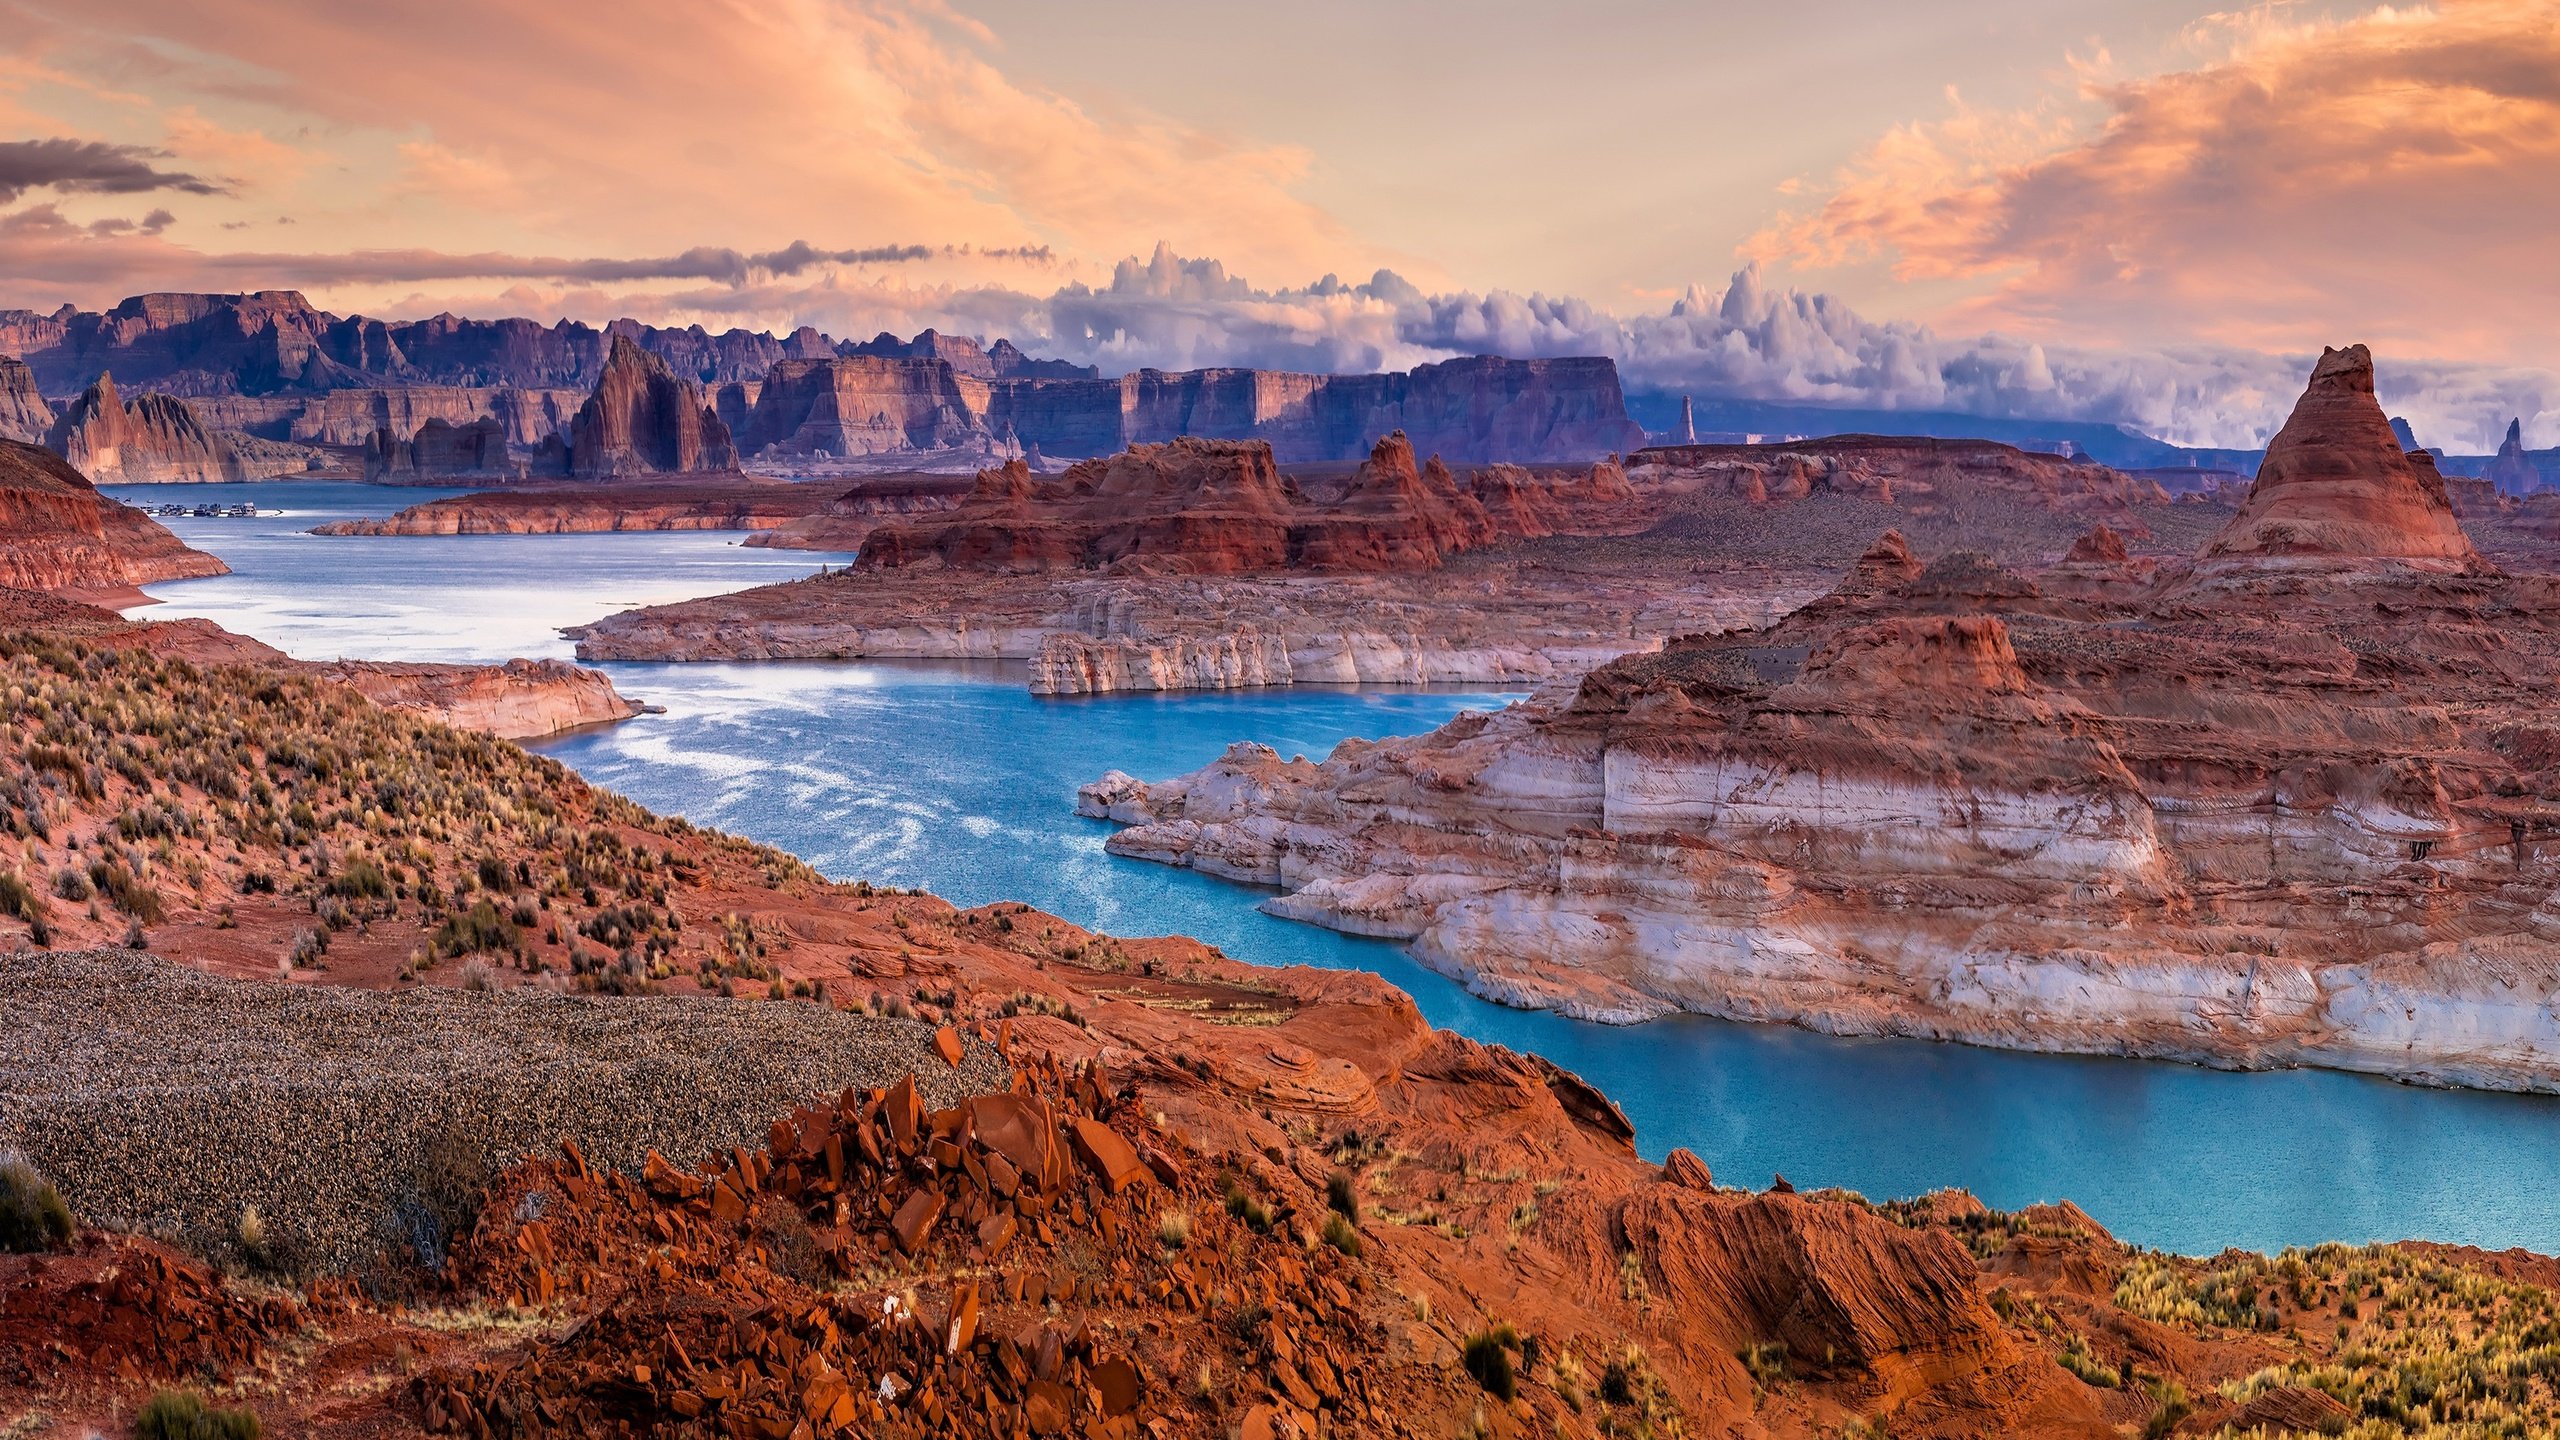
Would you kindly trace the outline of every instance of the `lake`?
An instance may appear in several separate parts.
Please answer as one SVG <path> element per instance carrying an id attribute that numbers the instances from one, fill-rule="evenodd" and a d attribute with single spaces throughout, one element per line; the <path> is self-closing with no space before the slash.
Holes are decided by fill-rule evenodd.
<path id="1" fill-rule="evenodd" d="M 1103 853 L 1109 826 L 1072 815 L 1075 786 L 1115 767 L 1155 780 L 1205 763 L 1236 739 L 1319 757 L 1343 737 L 1411 733 L 1511 698 L 1501 692 L 1308 688 L 1171 696 L 1038 699 L 1008 667 L 782 663 L 606 666 L 623 690 L 668 711 L 533 746 L 645 805 L 791 849 L 831 875 L 924 887 L 964 905 L 1011 898 L 1120 935 L 1189 933 L 1248 961 L 1369 969 L 1411 992 L 1433 1023 L 1549 1057 L 1603 1087 L 1633 1119 L 1645 1155 L 1688 1145 L 1728 1184 L 1838 1184 L 1881 1198 L 1958 1184 L 2003 1208 L 2070 1197 L 2128 1241 L 2187 1252 L 2407 1237 L 2560 1250 L 2560 1099 L 2421 1089 L 2332 1071 L 2230 1073 L 2159 1062 L 2026 1055 L 1903 1039 L 1848 1039 L 1687 1017 L 1616 1029 L 1490 1005 L 1410 961 L 1395 947 L 1263 916 L 1251 889 Z M 291 484 L 115 488 L 121 498 L 305 506 L 285 519 L 171 521 L 182 536 L 232 563 L 235 575 L 147 587 L 170 602 L 137 615 L 203 614 L 301 656 L 458 659 L 568 653 L 550 629 L 637 604 L 807 574 L 813 557 L 743 549 L 721 534 L 335 539 L 297 534 L 322 519 L 386 512 L 438 492 Z"/>

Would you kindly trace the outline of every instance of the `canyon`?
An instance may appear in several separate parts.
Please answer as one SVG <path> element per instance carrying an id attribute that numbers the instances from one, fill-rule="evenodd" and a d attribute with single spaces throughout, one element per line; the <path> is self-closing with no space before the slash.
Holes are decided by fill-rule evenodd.
<path id="1" fill-rule="evenodd" d="M 1407 740 L 1347 744 L 1319 763 L 1240 746 L 1198 773 L 1152 784 L 1116 773 L 1085 789 L 1081 809 L 1122 822 L 1111 850 L 1277 888 L 1272 913 L 1409 942 L 1414 955 L 1490 998 L 1622 1023 L 1682 1010 L 1846 1033 L 1897 1033 L 2019 1048 L 2170 1057 L 2229 1066 L 2324 1065 L 2441 1084 L 2560 1091 L 2560 1031 L 2543 1002 L 2557 980 L 2546 926 L 2560 771 L 2543 743 L 2560 643 L 2560 580 L 2502 572 L 2472 548 L 2433 467 L 2403 453 L 2374 399 L 2371 357 L 2359 346 L 2325 354 L 2242 507 L 2186 556 L 2132 556 L 2111 528 L 2032 570 L 1959 549 L 1925 561 L 1889 532 L 1822 597 L 1762 627 L 1694 635 L 1545 686 L 1529 701 Z"/>
<path id="2" fill-rule="evenodd" d="M 313 676 L 247 673 L 106 645 L 82 661 L 43 623 L 0 638 L 0 698 L 12 730 L 52 739 L 0 752 L 0 873 L 41 875 L 73 835 L 108 881 L 94 912 L 29 885 L 0 924 L 53 951 L 0 956 L 16 1055 L 125 1056 L 116 1102 L 0 1090 L 0 1125 L 64 1184 L 66 1233 L 0 1259 L 0 1404 L 75 1426 L 115 1426 L 157 1388 L 196 1385 L 293 1436 L 763 1433 L 1245 1435 L 1641 1432 L 2060 1436 L 2335 1428 L 2360 1413 L 2394 1426 L 2497 1413 L 2546 1424 L 2550 1395 L 2445 1381 L 2413 1408 L 2408 1386 L 2445 1366 L 2503 1367 L 2552 1314 L 2550 1260 L 2414 1244 L 2190 1260 L 2127 1248 L 2068 1203 L 1998 1213 L 1955 1191 L 1881 1204 L 1841 1191 L 1737 1190 L 1688 1150 L 1648 1163 L 1611 1100 L 1549 1062 L 1431 1028 L 1409 999 L 1368 974 L 1252 967 L 1181 939 L 1102 935 L 1012 903 L 976 907 L 823 879 L 788 855 L 652 814 L 519 751 L 368 705 Z M 724 1078 L 773 1058 L 723 1050 L 712 1068 L 667 1045 L 554 1058 L 580 1085 L 661 1097 L 684 1074 L 682 1103 L 553 1107 L 519 1083 L 530 1048 L 585 1029 L 644 1036 L 766 1007 L 738 1036 L 811 1034 L 864 1060 L 777 1096 Z M 232 1138 L 173 1155 L 148 1139 L 168 1113 L 206 1114 L 207 1135 L 291 1134 L 244 1169 Z M 362 1119 L 319 1074 L 469 1121 L 470 1129 Z M 350 1071 L 342 1042 L 384 1026 L 434 1029 L 434 1065 L 369 1052 Z M 70 783 L 54 756 L 110 744 L 125 716 L 163 738 Z M 331 1258 L 380 1219 L 379 1205 L 416 1218 L 353 1272 Z M 155 1029 L 180 1012 L 275 1042 L 230 1049 Z M 186 813 L 156 850 L 118 838 L 117 815 Z M 169 1193 L 157 1238 L 101 1223 Z M 641 1136 L 702 1135 L 679 1111 L 726 1138 L 666 1156 Z"/>

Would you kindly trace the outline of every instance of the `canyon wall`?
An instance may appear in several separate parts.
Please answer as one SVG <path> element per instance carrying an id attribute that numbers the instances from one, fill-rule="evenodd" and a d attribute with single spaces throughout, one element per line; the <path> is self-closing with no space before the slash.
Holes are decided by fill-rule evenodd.
<path id="1" fill-rule="evenodd" d="M 55 412 L 39 391 L 33 371 L 21 361 L 0 356 L 0 438 L 40 444 L 54 424 Z"/>
<path id="2" fill-rule="evenodd" d="M 1098 376 L 1091 368 L 1030 357 L 1011 343 L 935 334 L 841 343 L 806 327 L 784 338 L 741 330 L 661 329 L 619 319 L 603 327 L 440 316 L 408 323 L 331 315 L 288 290 L 234 294 L 136 295 L 108 311 L 0 311 L 0 352 L 21 358 L 43 394 L 73 394 L 111 369 L 128 382 L 197 401 L 209 427 L 291 441 L 357 447 L 382 428 L 410 437 L 431 418 L 458 425 L 496 417 L 516 446 L 533 446 L 564 426 L 577 394 L 601 382 L 616 345 L 627 344 L 665 363 L 672 377 L 710 387 L 707 403 L 750 453 L 868 455 L 966 450 L 996 459 L 1023 452 L 1070 460 L 1183 437 L 1265 440 L 1282 461 L 1356 461 L 1376 436 L 1402 428 L 1421 452 L 1459 461 L 1585 461 L 1642 445 L 1610 360 L 1463 358 L 1389 374 L 1330 376 L 1236 369 Z M 779 366 L 787 386 L 769 405 L 763 392 Z"/>
<path id="3" fill-rule="evenodd" d="M 503 425 L 510 444 L 531 447 L 564 430 L 589 391 L 585 389 L 418 385 L 393 388 L 346 389 L 318 394 L 228 395 L 191 397 L 189 404 L 210 428 L 275 440 L 348 447 L 364 445 L 379 430 L 410 436 L 432 420 L 460 426 L 491 418 Z"/>
<path id="4" fill-rule="evenodd" d="M 572 421 L 569 443 L 569 472 L 578 479 L 600 479 L 636 475 L 735 472 L 739 458 L 727 428 L 707 406 L 699 384 L 677 376 L 664 360 L 619 335 L 594 390 Z"/>

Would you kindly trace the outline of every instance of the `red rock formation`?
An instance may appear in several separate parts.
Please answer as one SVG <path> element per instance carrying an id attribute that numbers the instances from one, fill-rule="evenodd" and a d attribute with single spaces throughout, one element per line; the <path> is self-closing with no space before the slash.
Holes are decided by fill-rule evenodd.
<path id="1" fill-rule="evenodd" d="M 226 568 L 218 558 L 188 548 L 157 522 L 137 510 L 100 495 L 85 477 L 52 452 L 36 446 L 0 439 L 0 585 L 25 590 L 124 593 L 151 581 L 226 574 Z"/>
<path id="2" fill-rule="evenodd" d="M 1293 563 L 1308 568 L 1368 571 L 1427 569 L 1438 567 L 1450 555 L 1494 543 L 1500 532 L 1480 501 L 1463 491 L 1437 455 L 1418 469 L 1414 449 L 1402 430 L 1381 438 L 1355 473 L 1341 501 L 1294 527 L 1290 537 Z"/>
<path id="3" fill-rule="evenodd" d="M 675 376 L 665 361 L 618 334 L 595 390 L 573 420 L 569 445 L 572 476 L 584 480 L 656 474 L 690 474 L 736 471 L 738 456 L 726 426 L 706 407 L 699 384 Z"/>
<path id="4" fill-rule="evenodd" d="M 1149 787 L 1119 776 L 1087 789 L 1085 809 L 1135 824 L 1111 848 L 1290 890 L 1266 908 L 1362 933 L 1412 938 L 1418 956 L 1494 998 L 1628 1021 L 1673 1009 L 2028 1048 L 2168 1055 L 2243 1065 L 2322 1064 L 2453 1083 L 2560 1092 L 2560 1021 L 2509 998 L 2560 984 L 2533 907 L 2560 888 L 2560 747 L 2531 737 L 2560 732 L 2560 580 L 2488 571 L 2375 408 L 2361 350 L 2328 354 L 2273 452 L 2250 507 L 2195 560 L 2150 567 L 2095 532 L 2043 576 L 1952 553 L 1917 571 L 1898 541 L 1872 549 L 1833 594 L 1756 629 L 1692 636 L 1424 737 L 1344 748 L 1319 765 L 1240 746 L 1204 772 Z"/>
<path id="5" fill-rule="evenodd" d="M 1636 533 L 1654 523 L 1659 513 L 1639 497 L 1619 464 L 1602 460 L 1583 472 L 1537 472 L 1518 465 L 1498 464 L 1470 474 L 1467 487 L 1506 538 L 1532 539 L 1563 533 L 1591 536 Z"/>
<path id="6" fill-rule="evenodd" d="M 938 474 L 906 473 L 870 478 L 833 496 L 815 511 L 752 535 L 745 543 L 751 547 L 857 553 L 872 530 L 889 521 L 945 513 L 968 501 L 989 471 L 975 477 Z M 1029 470 L 1012 461 L 1002 469 L 1008 473 L 1018 468 L 1027 480 Z"/>
<path id="7" fill-rule="evenodd" d="M 0 356 L 0 438 L 40 444 L 49 432 L 56 417 L 51 407 L 38 390 L 33 371 L 14 357 Z"/>
<path id="8" fill-rule="evenodd" d="M 1082 462 L 1053 480 L 1041 480 L 1019 461 L 981 472 L 968 498 L 946 517 L 923 523 L 878 523 L 862 541 L 862 565 L 891 569 L 931 559 L 954 566 L 1017 572 L 1110 568 L 1167 573 L 1224 574 L 1288 569 L 1367 572 L 1434 569 L 1452 555 L 1513 538 L 1560 533 L 1627 533 L 1650 520 L 1614 465 L 1597 466 L 1580 478 L 1539 478 L 1513 466 L 1477 479 L 1475 490 L 1496 496 L 1510 525 L 1505 526 L 1436 457 L 1419 466 L 1408 437 L 1399 431 L 1380 439 L 1337 498 L 1313 500 L 1279 472 L 1267 443 L 1186 439 L 1136 447 L 1103 460 Z"/>
<path id="9" fill-rule="evenodd" d="M 45 444 L 95 482 L 132 483 L 229 481 L 247 478 L 228 440 L 206 428 L 183 400 L 164 394 L 144 394 L 128 402 L 119 397 L 112 375 L 102 375 L 53 423 Z"/>
<path id="10" fill-rule="evenodd" d="M 2460 570 L 2484 565 L 2457 521 L 2440 476 L 2410 464 L 2375 396 L 2373 362 L 2365 346 L 2324 350 L 2305 393 L 2272 443 L 2242 510 L 2206 548 L 2206 559 L 2294 557 L 2330 561 L 2393 560 Z"/>
<path id="11" fill-rule="evenodd" d="M 2073 564 L 2122 564 L 2130 559 L 2122 534 L 2102 522 L 2075 541 L 2065 557 L 2065 562 Z"/>
<path id="12" fill-rule="evenodd" d="M 880 525 L 862 542 L 861 565 L 893 569 L 931 559 L 955 567 L 1019 572 L 1136 566 L 1197 574 L 1280 568 L 1289 563 L 1294 489 L 1279 475 L 1267 444 L 1184 439 L 1080 463 L 1053 480 L 1039 481 L 1018 461 L 980 474 L 968 500 L 944 519 Z"/>

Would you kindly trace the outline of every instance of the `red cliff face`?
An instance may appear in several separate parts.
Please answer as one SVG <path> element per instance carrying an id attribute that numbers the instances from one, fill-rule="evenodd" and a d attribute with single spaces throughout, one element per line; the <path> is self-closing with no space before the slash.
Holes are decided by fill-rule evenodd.
<path id="1" fill-rule="evenodd" d="M 707 407 L 699 384 L 677 377 L 663 360 L 618 334 L 595 390 L 571 423 L 570 472 L 579 479 L 734 471 L 738 455 L 727 428 Z"/>
<path id="2" fill-rule="evenodd" d="M 123 401 L 111 375 L 101 375 L 51 426 L 45 443 L 92 480 L 107 483 L 211 482 L 247 478 L 233 447 L 225 438 L 205 427 L 187 403 L 173 396 L 154 393 Z"/>
<path id="3" fill-rule="evenodd" d="M 1080 463 L 1053 480 L 1039 480 L 1019 461 L 981 473 L 967 501 L 945 518 L 880 525 L 862 543 L 861 564 L 891 569 L 930 560 L 957 567 L 1016 572 L 1140 567 L 1194 573 L 1223 573 L 1284 567 L 1289 561 L 1294 489 L 1279 475 L 1267 444 L 1185 439 Z"/>
<path id="4" fill-rule="evenodd" d="M 2243 508 L 2205 550 L 2207 560 L 2295 558 L 2416 561 L 2443 568 L 2475 568 L 2484 564 L 2458 523 L 2440 474 L 2413 466 L 2375 397 L 2373 362 L 2364 345 L 2325 350 L 2291 416 L 2273 441 Z"/>
<path id="5" fill-rule="evenodd" d="M 1117 569 L 1152 573 L 1227 574 L 1285 570 L 1376 572 L 1437 569 L 1449 556 L 1512 539 L 1557 533 L 1619 533 L 1641 526 L 1643 512 L 1614 466 L 1597 467 L 1587 476 L 1541 478 L 1514 467 L 1464 486 L 1436 456 L 1418 465 L 1414 444 L 1400 431 L 1378 441 L 1337 498 L 1312 498 L 1278 470 L 1268 443 L 1185 438 L 1080 463 L 1053 479 L 1040 479 L 1021 460 L 981 472 L 967 499 L 943 517 L 910 521 L 872 519 L 860 555 L 866 568 L 893 568 L 931 561 L 957 567 L 1015 572 Z M 1503 519 L 1488 511 L 1482 493 L 1501 497 Z"/>
<path id="6" fill-rule="evenodd" d="M 986 425 L 988 383 L 961 373 L 947 359 L 860 357 L 780 362 L 765 376 L 738 442 L 745 454 L 860 456 L 955 449 L 985 449 L 994 438 Z"/>
<path id="7" fill-rule="evenodd" d="M 227 568 L 216 558 L 188 548 L 166 529 L 138 511 L 102 496 L 61 458 L 40 447 L 0 439 L 0 586 L 26 590 L 112 592 L 159 580 L 219 575 Z"/>

